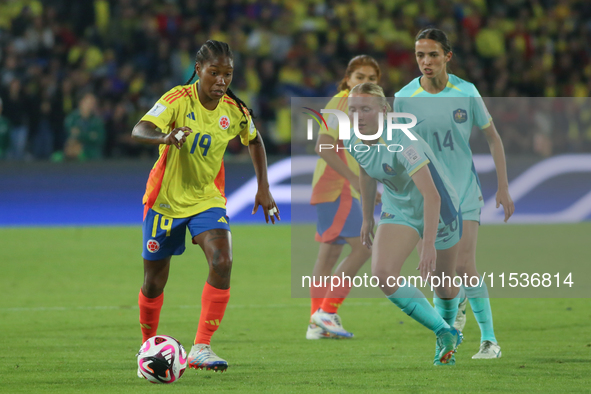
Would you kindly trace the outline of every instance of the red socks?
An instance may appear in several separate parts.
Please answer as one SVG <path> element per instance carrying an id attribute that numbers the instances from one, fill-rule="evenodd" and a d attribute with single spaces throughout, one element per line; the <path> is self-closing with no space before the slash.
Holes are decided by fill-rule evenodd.
<path id="1" fill-rule="evenodd" d="M 230 297 L 230 289 L 217 289 L 206 282 L 202 293 L 201 302 L 202 307 L 196 336 L 194 344 L 210 344 L 211 338 L 214 333 L 218 328 L 224 315 L 226 307 Z"/>
<path id="2" fill-rule="evenodd" d="M 322 310 L 328 313 L 337 313 L 338 309 L 342 303 L 348 295 L 352 286 L 342 285 L 328 292 L 321 305 Z"/>
<path id="3" fill-rule="evenodd" d="M 145 297 L 140 289 L 138 301 L 140 312 L 139 318 L 142 334 L 142 343 L 148 339 L 156 335 L 160 313 L 163 303 L 163 293 L 159 296 L 155 298 L 149 298 Z"/>

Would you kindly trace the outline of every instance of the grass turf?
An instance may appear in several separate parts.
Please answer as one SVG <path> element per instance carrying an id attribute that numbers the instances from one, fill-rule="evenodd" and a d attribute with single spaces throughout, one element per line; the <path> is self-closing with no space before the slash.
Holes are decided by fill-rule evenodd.
<path id="1" fill-rule="evenodd" d="M 387 392 L 583 392 L 589 389 L 591 360 L 590 307 L 589 299 L 501 298 L 492 300 L 496 333 L 504 354 L 500 360 L 471 360 L 479 345 L 479 330 L 470 311 L 456 367 L 432 367 L 435 337 L 384 299 L 348 299 L 339 312 L 347 328 L 357 335 L 351 341 L 306 341 L 304 337 L 309 310 L 308 300 L 290 298 L 290 226 L 233 226 L 234 258 L 231 298 L 225 317 L 211 344 L 216 352 L 231 363 L 226 374 L 190 370 L 173 385 L 152 385 L 136 377 L 135 355 L 140 345 L 137 298 L 142 279 L 140 227 L 66 228 L 0 228 L 0 237 L 3 241 L 0 310 L 0 330 L 2 349 L 0 356 L 0 392 L 68 393 L 73 392 L 113 393 L 144 392 L 326 392 L 360 391 Z M 483 226 L 480 231 L 478 260 L 485 264 L 503 260 L 517 265 L 524 259 L 546 262 L 559 256 L 587 262 L 589 224 L 540 226 Z M 200 295 L 208 269 L 199 247 L 190 247 L 184 255 L 173 260 L 158 332 L 176 337 L 190 349 L 199 317 Z"/>

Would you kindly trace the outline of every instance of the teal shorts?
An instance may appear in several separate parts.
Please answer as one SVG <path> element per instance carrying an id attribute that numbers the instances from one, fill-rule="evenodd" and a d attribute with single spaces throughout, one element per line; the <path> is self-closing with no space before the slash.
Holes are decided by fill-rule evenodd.
<path id="1" fill-rule="evenodd" d="M 462 217 L 463 221 L 475 221 L 479 223 L 480 224 L 481 209 L 477 208 L 466 212 L 462 212 Z"/>
<path id="2" fill-rule="evenodd" d="M 442 250 L 449 249 L 460 241 L 462 235 L 463 225 L 463 216 L 460 210 L 454 221 L 447 225 L 440 223 L 436 237 L 435 246 L 437 250 Z M 404 225 L 413 228 L 419 235 L 422 239 L 423 233 L 423 222 L 420 223 L 416 222 L 414 223 L 404 219 L 398 215 L 382 211 L 381 217 L 378 226 L 384 224 L 395 224 Z"/>

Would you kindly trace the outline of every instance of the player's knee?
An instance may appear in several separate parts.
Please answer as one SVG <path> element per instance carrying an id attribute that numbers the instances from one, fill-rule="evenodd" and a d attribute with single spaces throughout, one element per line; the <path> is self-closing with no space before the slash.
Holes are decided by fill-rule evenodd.
<path id="1" fill-rule="evenodd" d="M 459 275 L 468 274 L 472 272 L 475 268 L 475 258 L 473 253 L 459 251 L 456 263 L 456 273 Z"/>
<path id="2" fill-rule="evenodd" d="M 230 276 L 232 267 L 232 258 L 229 253 L 219 252 L 215 252 L 213 260 L 212 258 L 211 266 L 214 272 L 219 276 L 223 278 L 227 278 Z"/>
<path id="3" fill-rule="evenodd" d="M 387 283 L 389 277 L 394 275 L 392 275 L 392 273 L 385 269 L 381 268 L 374 267 L 373 269 L 372 267 L 372 276 L 377 277 L 381 286 L 384 285 L 384 287 Z"/>
<path id="4" fill-rule="evenodd" d="M 152 277 L 145 276 L 142 288 L 142 293 L 148 298 L 154 298 L 159 296 L 163 291 L 166 283 L 165 279 L 156 276 Z"/>

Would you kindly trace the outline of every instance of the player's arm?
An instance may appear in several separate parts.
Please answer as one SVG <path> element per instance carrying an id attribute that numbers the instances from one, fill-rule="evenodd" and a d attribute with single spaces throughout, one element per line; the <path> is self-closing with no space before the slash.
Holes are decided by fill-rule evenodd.
<path id="1" fill-rule="evenodd" d="M 132 131 L 132 138 L 141 143 L 158 145 L 162 144 L 169 145 L 173 145 L 180 149 L 186 141 L 186 137 L 193 131 L 187 127 L 181 127 L 173 129 L 170 133 L 166 134 L 158 127 L 153 123 L 149 121 L 141 120 L 134 127 Z"/>
<path id="2" fill-rule="evenodd" d="M 423 245 L 421 251 L 420 261 L 417 269 L 420 269 L 422 278 L 427 280 L 427 273 L 435 270 L 436 266 L 436 256 L 435 243 L 440 213 L 441 198 L 434 183 L 428 166 L 424 165 L 411 176 L 416 186 L 423 197 L 424 201 L 423 205 L 424 209 L 423 218 L 424 222 L 423 239 Z"/>
<path id="3" fill-rule="evenodd" d="M 508 190 L 508 180 L 504 147 L 501 138 L 496 129 L 493 122 L 491 121 L 489 126 L 483 129 L 484 134 L 488 143 L 495 165 L 498 183 L 498 189 L 496 195 L 496 207 L 503 205 L 505 216 L 505 223 L 511 217 L 515 209 L 513 201 Z"/>
<path id="4" fill-rule="evenodd" d="M 248 148 L 254 167 L 257 179 L 258 187 L 253 209 L 252 214 L 256 213 L 259 205 L 262 206 L 264 212 L 266 223 L 268 223 L 270 218 L 272 223 L 275 224 L 275 218 L 280 221 L 279 211 L 277 206 L 270 191 L 267 172 L 267 162 L 266 153 L 263 140 L 259 132 L 256 132 L 256 136 L 248 142 Z"/>
<path id="5" fill-rule="evenodd" d="M 374 210 L 374 202 L 376 198 L 377 188 L 377 181 L 368 175 L 362 167 L 360 167 L 359 181 L 360 185 L 360 190 L 362 202 L 363 222 L 360 235 L 362 244 L 369 248 L 371 248 L 375 236 L 374 231 L 375 221 L 373 216 Z"/>
<path id="6" fill-rule="evenodd" d="M 352 186 L 358 191 L 360 191 L 359 178 L 348 166 L 345 162 L 342 161 L 336 152 L 336 140 L 331 136 L 327 134 L 320 134 L 317 140 L 315 151 L 328 165 L 340 175 L 349 181 Z"/>

